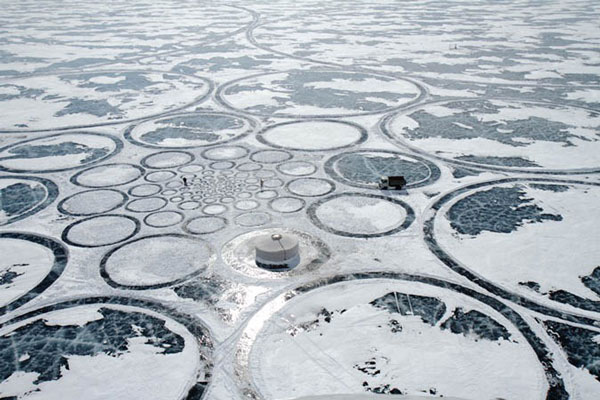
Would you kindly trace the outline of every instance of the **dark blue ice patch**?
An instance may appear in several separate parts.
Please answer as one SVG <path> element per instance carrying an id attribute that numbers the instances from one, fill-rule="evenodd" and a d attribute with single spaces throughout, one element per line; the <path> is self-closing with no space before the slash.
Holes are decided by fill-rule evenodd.
<path id="1" fill-rule="evenodd" d="M 543 167 L 538 164 L 534 162 L 524 158 L 520 157 L 506 157 L 486 156 L 482 156 L 468 155 L 466 156 L 462 156 L 456 157 L 457 160 L 464 161 L 477 164 L 481 164 L 498 166 L 519 167 L 533 168 L 538 167 Z"/>
<path id="2" fill-rule="evenodd" d="M 90 114 L 99 117 L 110 115 L 111 116 L 122 116 L 123 112 L 117 107 L 113 106 L 106 100 L 88 100 L 77 98 L 72 98 L 68 99 L 69 103 L 62 110 L 58 111 L 53 115 L 56 117 L 60 117 L 65 115 L 78 114 Z"/>
<path id="3" fill-rule="evenodd" d="M 404 176 L 408 184 L 425 180 L 432 174 L 427 165 L 421 162 L 407 160 L 397 157 L 382 157 L 374 155 L 356 153 L 354 154 L 348 154 L 337 161 L 336 168 L 342 177 L 350 181 L 366 184 L 374 184 L 378 183 L 381 176 L 394 176 L 399 175 Z"/>
<path id="4" fill-rule="evenodd" d="M 23 275 L 23 273 L 19 273 L 12 271 L 9 267 L 8 269 L 2 272 L 0 272 L 0 286 L 7 286 L 12 284 L 17 277 Z"/>
<path id="5" fill-rule="evenodd" d="M 61 379 L 61 368 L 69 369 L 69 356 L 93 356 L 103 353 L 110 356 L 117 357 L 128 352 L 128 339 L 139 337 L 147 338 L 145 343 L 158 348 L 162 354 L 180 353 L 184 347 L 184 338 L 166 328 L 164 320 L 142 313 L 101 308 L 97 311 L 103 315 L 102 319 L 89 322 L 82 326 L 67 325 L 63 326 L 49 325 L 41 318 L 0 337 L 0 357 L 3 361 L 0 367 L 0 382 L 20 371 L 38 373 L 35 384 Z"/>
<path id="6" fill-rule="evenodd" d="M 552 184 L 530 183 L 532 184 L 529 184 L 530 187 L 535 189 L 554 192 L 565 192 L 569 190 L 569 185 L 553 184 Z"/>
<path id="7" fill-rule="evenodd" d="M 490 317 L 476 310 L 472 310 L 465 313 L 461 307 L 454 310 L 453 315 L 441 324 L 441 329 L 447 329 L 456 334 L 470 335 L 474 335 L 481 339 L 496 341 L 500 339 L 508 340 L 511 335 L 505 327 Z"/>
<path id="8" fill-rule="evenodd" d="M 60 79 L 67 82 L 78 81 L 82 81 L 76 86 L 84 88 L 91 88 L 98 92 L 118 92 L 124 90 L 141 91 L 158 83 L 148 80 L 144 72 L 94 72 L 90 73 L 72 74 L 60 76 Z M 126 78 L 116 82 L 110 83 L 97 83 L 90 80 L 97 77 L 105 77 L 116 78 L 121 77 Z"/>
<path id="9" fill-rule="evenodd" d="M 597 339 L 600 335 L 600 332 L 553 321 L 545 321 L 544 326 L 549 334 L 563 349 L 566 353 L 569 362 L 577 368 L 585 368 L 600 381 L 600 346 Z"/>
<path id="10" fill-rule="evenodd" d="M 48 145 L 38 145 L 26 144 L 14 147 L 8 151 L 12 156 L 1 158 L 0 161 L 12 159 L 31 159 L 56 156 L 79 154 L 86 154 L 86 157 L 80 161 L 80 164 L 86 164 L 96 160 L 105 156 L 110 150 L 106 148 L 93 148 L 81 143 L 69 142 L 63 142 L 63 143 Z"/>
<path id="11" fill-rule="evenodd" d="M 419 316 L 423 322 L 433 326 L 442 318 L 446 311 L 446 307 L 445 303 L 437 298 L 406 294 L 397 292 L 391 292 L 368 303 L 373 306 L 387 311 L 390 313 L 397 313 L 404 316 L 411 315 Z"/>
<path id="12" fill-rule="evenodd" d="M 47 192 L 41 185 L 31 185 L 19 182 L 12 184 L 0 189 L 0 210 L 5 212 L 8 217 L 18 216 L 26 212 L 44 201 L 47 197 Z"/>
<path id="13" fill-rule="evenodd" d="M 484 231 L 500 233 L 510 233 L 527 223 L 539 223 L 545 221 L 562 221 L 562 215 L 544 213 L 542 208 L 532 203 L 533 199 L 524 197 L 526 193 L 518 186 L 510 187 L 495 187 L 491 189 L 474 193 L 460 200 L 450 207 L 446 215 L 453 229 L 462 234 L 466 234 L 475 236 Z"/>
<path id="14" fill-rule="evenodd" d="M 573 146 L 572 139 L 578 139 L 590 142 L 588 138 L 570 133 L 569 129 L 575 127 L 560 122 L 552 121 L 540 117 L 530 116 L 524 119 L 503 121 L 502 125 L 495 121 L 485 121 L 473 115 L 474 113 L 499 114 L 500 108 L 489 101 L 483 100 L 481 101 L 462 101 L 447 103 L 444 107 L 461 110 L 455 114 L 446 116 L 437 116 L 429 113 L 425 110 L 419 110 L 408 115 L 419 124 L 416 128 L 404 130 L 403 135 L 411 139 L 443 138 L 454 140 L 482 138 L 495 141 L 515 147 L 524 147 L 535 141 L 546 141 L 562 143 L 564 147 Z M 497 129 L 510 131 L 510 133 L 501 132 Z M 546 105 L 544 106 L 550 109 L 556 106 Z"/>
<path id="15" fill-rule="evenodd" d="M 0 89 L 4 89 L 11 88 L 15 89 L 19 92 L 14 94 L 0 93 L 0 101 L 6 101 L 16 99 L 27 98 L 34 99 L 46 93 L 42 89 L 37 89 L 27 88 L 24 86 L 12 84 L 0 84 Z"/>
<path id="16" fill-rule="evenodd" d="M 159 145 L 166 139 L 184 139 L 192 141 L 199 140 L 203 140 L 209 142 L 215 142 L 223 137 L 212 132 L 229 129 L 231 130 L 243 127 L 243 121 L 233 116 L 219 115 L 189 115 L 187 116 L 180 116 L 159 120 L 155 124 L 160 126 L 152 131 L 142 134 L 140 138 L 143 142 Z"/>

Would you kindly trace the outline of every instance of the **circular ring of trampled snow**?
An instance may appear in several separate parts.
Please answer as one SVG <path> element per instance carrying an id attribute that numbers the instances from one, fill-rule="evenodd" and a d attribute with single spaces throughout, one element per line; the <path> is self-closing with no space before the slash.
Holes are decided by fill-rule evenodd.
<path id="1" fill-rule="evenodd" d="M 70 132 L 31 139 L 11 144 L 0 149 L 0 171 L 20 173 L 46 173 L 63 171 L 87 166 L 101 162 L 119 153 L 123 147 L 123 143 L 118 139 L 110 135 L 92 132 Z"/>
<path id="2" fill-rule="evenodd" d="M 546 178 L 507 178 L 468 185 L 441 196 L 430 208 L 435 211 L 423 225 L 425 241 L 429 248 L 445 265 L 494 294 L 538 312 L 562 318 L 569 312 L 576 314 L 586 313 L 596 315 L 600 312 L 600 288 L 596 282 L 600 269 L 600 251 L 594 240 L 599 235 L 597 198 L 600 194 L 600 183 Z"/>
<path id="3" fill-rule="evenodd" d="M 433 183 L 440 178 L 441 172 L 435 164 L 421 157 L 395 151 L 375 149 L 362 149 L 360 150 L 338 154 L 327 160 L 324 166 L 325 172 L 338 182 L 355 187 L 371 189 L 377 189 L 380 176 L 404 176 L 407 182 L 405 188 L 408 189 L 425 186 Z"/>
<path id="4" fill-rule="evenodd" d="M 423 88 L 411 81 L 379 74 L 348 71 L 320 70 L 312 69 L 262 73 L 244 77 L 227 83 L 219 87 L 215 94 L 215 99 L 226 107 L 246 114 L 270 117 L 303 118 L 335 118 L 382 113 L 408 106 L 420 100 L 426 94 Z M 253 98 L 251 93 L 235 90 L 236 86 L 250 85 L 257 87 L 264 85 L 265 92 L 270 91 L 272 97 L 257 96 Z M 319 91 L 329 87 L 335 95 L 322 104 L 306 104 L 307 100 L 313 100 L 318 103 L 321 98 Z M 377 94 L 373 91 L 384 93 L 383 98 L 377 102 Z M 302 87 L 289 87 L 301 83 Z M 248 99 L 256 104 L 248 105 Z M 301 99 L 292 99 L 299 94 Z M 349 87 L 355 85 L 354 89 Z"/>
<path id="5" fill-rule="evenodd" d="M 58 211 L 64 214 L 75 216 L 87 216 L 105 213 L 116 210 L 125 204 L 128 200 L 128 196 L 124 193 L 115 189 L 92 189 L 79 192 L 67 197 L 60 202 L 57 206 Z"/>
<path id="6" fill-rule="evenodd" d="M 435 278 L 398 273 L 377 271 L 325 277 L 288 289 L 269 301 L 248 321 L 237 347 L 236 358 L 238 388 L 248 396 L 260 398 L 279 398 L 292 391 L 298 395 L 363 394 L 367 391 L 385 394 L 419 395 L 425 392 L 451 398 L 476 398 L 486 391 L 485 397 L 503 397 L 551 399 L 566 393 L 565 384 L 554 362 L 556 356 L 520 315 L 495 298 L 457 284 Z M 507 389 L 505 383 L 497 379 L 501 371 L 515 386 Z M 507 359 L 520 359 L 520 368 L 516 369 Z M 344 371 L 344 379 L 335 379 L 340 371 Z M 473 368 L 472 373 L 464 373 L 465 368 Z M 479 373 L 489 370 L 493 373 Z"/>
<path id="7" fill-rule="evenodd" d="M 309 206 L 307 213 L 312 223 L 325 231 L 341 236 L 357 238 L 369 238 L 380 237 L 394 234 L 406 229 L 411 225 L 415 218 L 415 214 L 412 208 L 404 202 L 394 198 L 378 195 L 362 193 L 339 193 L 320 199 Z"/>
<path id="8" fill-rule="evenodd" d="M 89 188 L 101 188 L 124 185 L 135 181 L 145 174 L 145 169 L 135 164 L 123 163 L 112 163 L 92 167 L 79 172 L 74 175 L 70 178 L 70 182 L 76 185 Z"/>
<path id="9" fill-rule="evenodd" d="M 56 240 L 35 234 L 18 232 L 0 232 L 0 254 L 2 254 L 2 265 L 0 265 L 0 315 L 15 309 L 35 298 L 59 278 L 66 266 L 68 259 L 68 252 L 65 246 Z"/>
<path id="10" fill-rule="evenodd" d="M 193 154 L 186 151 L 173 150 L 171 151 L 161 151 L 148 155 L 141 160 L 141 165 L 147 168 L 154 169 L 160 169 L 180 167 L 187 165 L 193 162 L 195 158 Z"/>
<path id="11" fill-rule="evenodd" d="M 64 242 L 70 245 L 87 248 L 100 247 L 116 244 L 127 240 L 136 235 L 139 231 L 141 226 L 139 221 L 135 218 L 129 215 L 111 214 L 104 214 L 81 219 L 67 226 L 62 232 L 61 237 Z"/>
<path id="12" fill-rule="evenodd" d="M 213 111 L 202 111 L 190 113 L 175 114 L 158 119 L 150 120 L 128 127 L 124 134 L 125 138 L 135 145 L 151 148 L 174 149 L 188 149 L 222 144 L 243 138 L 257 129 L 258 123 L 250 118 L 238 115 Z"/>
<path id="13" fill-rule="evenodd" d="M 8 382 L 25 373 L 38 372 L 38 380 L 15 385 L 15 394 L 22 395 L 35 391 L 45 397 L 57 397 L 73 391 L 73 378 L 82 387 L 95 387 L 99 391 L 86 398 L 100 399 L 121 396 L 124 385 L 146 397 L 157 396 L 162 399 L 180 399 L 182 395 L 191 400 L 201 400 L 212 375 L 212 354 L 214 345 L 209 330 L 203 321 L 194 316 L 182 313 L 156 302 L 116 296 L 79 298 L 39 308 L 0 324 L 0 356 L 7 362 Z M 164 377 L 176 370 L 178 372 L 169 378 L 169 385 L 164 385 Z M 86 346 L 80 342 L 82 337 L 86 337 Z"/>
<path id="14" fill-rule="evenodd" d="M 4 212 L 0 216 L 0 226 L 7 225 L 20 220 L 37 213 L 45 208 L 49 205 L 57 198 L 59 193 L 58 186 L 52 181 L 47 179 L 30 176 L 0 176 L 0 189 L 3 193 L 0 206 L 0 212 Z"/>
<path id="15" fill-rule="evenodd" d="M 153 235 L 141 237 L 115 247 L 103 256 L 100 265 L 100 273 L 103 279 L 112 287 L 124 289 L 142 290 L 162 288 L 182 283 L 202 273 L 213 265 L 216 259 L 215 253 L 209 243 L 201 239 L 188 235 L 171 233 Z M 166 264 L 170 268 L 165 268 Z"/>
<path id="16" fill-rule="evenodd" d="M 326 119 L 325 120 L 303 121 L 293 121 L 276 124 L 265 127 L 256 137 L 259 142 L 269 146 L 282 149 L 302 151 L 330 151 L 358 145 L 366 141 L 368 136 L 366 129 L 359 125 L 351 122 Z"/>

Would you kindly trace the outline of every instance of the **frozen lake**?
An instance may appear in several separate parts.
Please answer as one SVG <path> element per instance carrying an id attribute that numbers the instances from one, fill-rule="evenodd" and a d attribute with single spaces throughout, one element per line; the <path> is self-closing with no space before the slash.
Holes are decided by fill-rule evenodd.
<path id="1" fill-rule="evenodd" d="M 598 400 L 600 393 L 600 5 L 588 0 L 513 1 L 278 1 L 266 2 L 140 1 L 0 1 L 0 309 L 0 399 L 321 399 L 396 398 Z M 299 243 L 299 261 L 293 269 L 268 270 L 255 265 L 255 246 L 261 235 L 285 234 Z M 407 179 L 403 190 L 379 190 L 379 177 L 400 175 Z"/>

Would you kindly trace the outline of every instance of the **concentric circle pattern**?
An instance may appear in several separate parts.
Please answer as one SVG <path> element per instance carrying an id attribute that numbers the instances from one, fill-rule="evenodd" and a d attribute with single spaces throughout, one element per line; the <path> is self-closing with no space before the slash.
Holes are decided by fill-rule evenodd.
<path id="1" fill-rule="evenodd" d="M 600 382 L 600 2 L 589 0 L 504 1 L 264 1 L 222 2 L 174 1 L 36 1 L 2 1 L 0 52 L 0 399 L 129 400 L 289 399 L 302 400 L 372 399 L 381 396 L 409 399 L 599 400 Z"/>

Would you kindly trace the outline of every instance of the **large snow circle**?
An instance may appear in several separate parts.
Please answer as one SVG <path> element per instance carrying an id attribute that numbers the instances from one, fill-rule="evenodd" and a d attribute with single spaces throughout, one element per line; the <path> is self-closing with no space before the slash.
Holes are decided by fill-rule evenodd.
<path id="1" fill-rule="evenodd" d="M 359 150 L 339 154 L 329 159 L 325 164 L 325 171 L 334 179 L 342 183 L 352 186 L 363 188 L 376 189 L 382 176 L 402 176 L 407 180 L 406 189 L 424 186 L 435 182 L 440 176 L 440 170 L 435 164 L 421 157 L 388 150 Z"/>
<path id="2" fill-rule="evenodd" d="M 283 117 L 333 117 L 380 113 L 410 104 L 422 95 L 421 89 L 411 82 L 402 79 L 369 73 L 319 70 L 293 70 L 286 72 L 266 73 L 240 79 L 224 85 L 217 93 L 216 98 L 227 107 L 250 114 Z"/>
<path id="3" fill-rule="evenodd" d="M 5 362 L 0 370 L 0 391 L 3 395 L 25 397 L 29 393 L 35 393 L 45 398 L 73 398 L 84 392 L 86 399 L 95 400 L 114 398 L 177 400 L 210 375 L 209 339 L 203 329 L 179 316 L 173 318 L 148 309 L 128 305 L 128 299 L 117 299 L 124 304 L 88 304 L 84 301 L 63 308 L 59 305 L 29 314 L 29 318 L 4 327 L 0 331 L 0 355 Z"/>
<path id="4" fill-rule="evenodd" d="M 190 236 L 179 234 L 161 234 L 142 237 L 126 243 L 109 251 L 103 258 L 100 265 L 101 275 L 111 286 L 130 289 L 152 289 L 168 286 L 185 281 L 201 273 L 212 265 L 215 260 L 215 254 L 211 246 L 203 240 Z"/>
<path id="5" fill-rule="evenodd" d="M 299 121 L 287 122 L 270 126 L 265 129 L 261 134 L 257 136 L 258 140 L 273 147 L 295 150 L 313 151 L 334 150 L 359 144 L 363 142 L 367 139 L 367 133 L 365 129 L 356 124 L 347 122 L 331 120 L 323 121 Z"/>
<path id="6" fill-rule="evenodd" d="M 75 222 L 67 226 L 62 233 L 62 240 L 71 245 L 79 247 L 100 247 L 115 244 L 129 239 L 137 234 L 140 228 L 140 224 L 138 220 L 128 215 L 110 214 L 104 214 L 83 219 Z"/>
<path id="7" fill-rule="evenodd" d="M 359 193 L 343 193 L 326 197 L 312 204 L 308 209 L 308 214 L 312 222 L 318 227 L 328 232 L 342 236 L 362 238 L 377 237 L 394 234 L 409 227 L 414 219 L 414 211 L 405 203 L 399 200 L 383 196 Z"/>
<path id="8" fill-rule="evenodd" d="M 147 121 L 129 128 L 125 133 L 125 137 L 134 144 L 154 148 L 188 148 L 208 146 L 227 142 L 238 139 L 255 130 L 256 123 L 248 118 L 226 113 L 212 112 L 197 112 L 186 114 L 179 114 L 160 119 Z"/>
<path id="9" fill-rule="evenodd" d="M 84 187 L 99 188 L 122 185 L 133 182 L 141 177 L 145 171 L 137 165 L 125 163 L 115 163 L 113 164 L 106 164 L 89 168 L 79 172 L 71 177 L 70 181 L 74 184 Z"/>
<path id="10" fill-rule="evenodd" d="M 323 282 L 308 285 L 280 296 L 256 314 L 257 326 L 251 321 L 246 332 L 252 347 L 237 360 L 243 364 L 247 356 L 249 380 L 261 398 L 277 398 L 374 392 L 389 394 L 420 395 L 424 392 L 444 397 L 477 398 L 545 399 L 549 387 L 543 367 L 528 339 L 506 315 L 469 296 L 441 285 L 435 286 L 419 282 L 390 279 L 361 279 L 327 285 Z"/>
<path id="11" fill-rule="evenodd" d="M 94 189 L 76 193 L 62 200 L 57 207 L 60 212 L 65 214 L 77 216 L 85 216 L 106 213 L 114 210 L 125 204 L 128 199 L 127 195 L 120 191 L 113 189 Z"/>
<path id="12" fill-rule="evenodd" d="M 430 248 L 443 259 L 457 260 L 467 269 L 497 288 L 502 288 L 505 297 L 513 293 L 557 308 L 578 308 L 600 313 L 600 249 L 598 245 L 600 212 L 598 201 L 600 197 L 600 187 L 598 183 L 544 179 L 520 179 L 515 178 L 467 186 L 444 196 L 434 207 L 437 211 L 435 218 L 426 225 L 426 229 L 434 234 L 428 242 Z"/>
<path id="13" fill-rule="evenodd" d="M 12 172 L 27 172 L 42 173 L 62 171 L 82 167 L 105 160 L 120 151 L 123 145 L 120 140 L 108 135 L 88 132 L 73 132 L 32 139 L 16 143 L 0 149 L 0 170 Z"/>
<path id="14" fill-rule="evenodd" d="M 61 274 L 66 266 L 68 255 L 66 248 L 57 241 L 42 236 L 17 232 L 0 232 L 0 253 L 2 257 L 0 261 L 0 314 L 16 308 L 37 296 L 53 283 Z"/>

